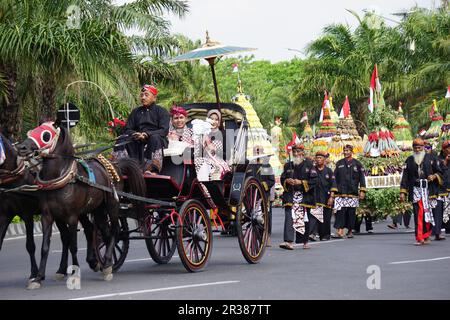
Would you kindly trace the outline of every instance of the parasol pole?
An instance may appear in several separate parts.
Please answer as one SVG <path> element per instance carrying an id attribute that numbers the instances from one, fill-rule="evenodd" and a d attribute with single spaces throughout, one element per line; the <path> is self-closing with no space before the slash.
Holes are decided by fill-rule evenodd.
<path id="1" fill-rule="evenodd" d="M 213 81 L 215 93 L 218 109 L 220 112 L 221 107 L 220 106 L 220 102 L 218 89 L 216 77 L 215 72 L 214 61 L 215 63 L 215 57 L 211 57 L 213 58 L 208 58 L 206 59 L 208 62 L 211 68 L 211 70 Z"/>

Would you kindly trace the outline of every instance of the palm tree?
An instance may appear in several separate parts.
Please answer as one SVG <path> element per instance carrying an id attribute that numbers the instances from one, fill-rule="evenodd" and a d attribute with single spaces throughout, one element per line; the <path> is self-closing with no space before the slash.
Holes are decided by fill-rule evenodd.
<path id="1" fill-rule="evenodd" d="M 146 48 L 148 52 L 157 53 L 167 49 L 172 44 L 158 39 L 158 35 L 167 35 L 167 21 L 160 17 L 163 12 L 168 10 L 181 16 L 188 10 L 185 1 L 173 0 L 141 0 L 120 6 L 113 6 L 110 1 L 63 1 L 56 2 L 40 0 L 31 2 L 25 0 L 13 1 L 5 0 L 0 7 L 0 51 L 3 61 L 11 61 L 8 65 L 25 65 L 24 72 L 35 75 L 32 79 L 41 84 L 41 99 L 39 113 L 42 118 L 53 117 L 56 110 L 56 98 L 59 90 L 66 86 L 61 84 L 72 78 L 80 78 L 93 81 L 113 91 L 126 92 L 129 86 L 124 84 L 130 81 L 137 83 L 136 63 L 134 57 L 138 50 Z M 3 102 L 2 119 L 8 117 L 12 123 L 19 123 L 12 114 L 20 115 L 20 104 L 13 99 L 15 95 L 8 90 L 8 99 Z M 80 8 L 80 25 L 76 28 L 67 28 L 66 8 L 74 4 Z M 128 37 L 124 34 L 126 28 L 132 28 L 152 30 L 152 36 Z M 4 67 L 0 71 L 9 80 L 5 83 L 14 85 L 14 73 L 7 73 L 8 69 Z M 2 121 L 3 126 L 11 135 L 20 131 L 20 126 L 12 128 Z M 18 88 L 14 87 L 12 92 L 16 92 Z M 4 62 L 0 66 L 4 66 Z"/>
<path id="2" fill-rule="evenodd" d="M 320 110 L 323 89 L 329 89 L 337 101 L 343 100 L 346 94 L 351 98 L 353 115 L 358 120 L 364 122 L 367 112 L 368 87 L 374 64 L 378 64 L 382 83 L 385 93 L 386 101 L 392 105 L 396 105 L 398 100 L 404 100 L 406 112 L 412 115 L 412 122 L 423 123 L 425 118 L 423 108 L 424 102 L 430 105 L 432 98 L 436 96 L 437 90 L 445 88 L 450 79 L 449 73 L 450 67 L 448 58 L 449 48 L 450 21 L 448 12 L 443 11 L 432 13 L 418 9 L 393 29 L 376 20 L 373 15 L 367 14 L 362 19 L 355 14 L 360 24 L 353 33 L 347 25 L 332 25 L 325 28 L 322 36 L 308 46 L 309 57 L 305 65 L 304 76 L 293 93 L 293 97 L 300 111 L 309 111 L 317 117 Z"/>

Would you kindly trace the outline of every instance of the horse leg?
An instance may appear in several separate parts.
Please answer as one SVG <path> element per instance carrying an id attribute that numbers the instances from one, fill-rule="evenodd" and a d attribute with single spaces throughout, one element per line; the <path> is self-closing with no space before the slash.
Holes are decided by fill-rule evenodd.
<path id="1" fill-rule="evenodd" d="M 48 257 L 52 232 L 53 217 L 50 213 L 43 211 L 41 218 L 43 233 L 42 245 L 41 252 L 41 259 L 37 277 L 29 280 L 27 288 L 28 290 L 39 289 L 41 286 L 41 282 L 45 279 L 45 275 L 46 265 Z"/>
<path id="2" fill-rule="evenodd" d="M 64 278 L 67 274 L 68 260 L 69 236 L 69 232 L 66 224 L 60 220 L 56 219 L 55 222 L 59 231 L 60 231 L 60 235 L 62 246 L 62 251 L 60 263 L 59 268 L 55 275 L 55 280 L 60 281 L 64 279 Z"/>
<path id="3" fill-rule="evenodd" d="M 93 246 L 93 225 L 89 219 L 87 215 L 81 215 L 79 218 L 81 223 L 83 227 L 87 242 L 87 252 L 86 261 L 92 270 L 96 272 L 100 270 L 100 265 L 95 254 L 95 252 Z"/>
<path id="4" fill-rule="evenodd" d="M 8 227 L 10 224 L 14 216 L 1 213 L 0 214 L 0 249 L 1 251 L 3 241 L 7 231 Z"/>
<path id="5" fill-rule="evenodd" d="M 29 255 L 30 259 L 31 267 L 31 271 L 29 279 L 37 278 L 38 268 L 35 256 L 35 252 L 36 248 L 34 238 L 34 225 L 33 214 L 29 214 L 23 215 L 22 218 L 24 220 L 26 229 L 26 249 Z"/>
<path id="6" fill-rule="evenodd" d="M 113 267 L 112 258 L 115 246 L 119 228 L 118 219 L 119 204 L 112 198 L 106 205 L 106 210 L 103 210 L 103 214 L 100 216 L 104 217 L 104 229 L 108 236 L 103 238 L 107 240 L 105 256 L 105 265 L 103 271 L 104 280 L 108 281 L 112 280 L 113 276 Z M 107 220 L 109 216 L 110 222 L 108 226 Z"/>
<path id="7" fill-rule="evenodd" d="M 79 268 L 79 263 L 77 257 L 77 253 L 78 249 L 77 244 L 77 235 L 78 219 L 70 219 L 72 220 L 69 225 L 69 247 L 72 257 L 72 265 L 78 266 Z"/>

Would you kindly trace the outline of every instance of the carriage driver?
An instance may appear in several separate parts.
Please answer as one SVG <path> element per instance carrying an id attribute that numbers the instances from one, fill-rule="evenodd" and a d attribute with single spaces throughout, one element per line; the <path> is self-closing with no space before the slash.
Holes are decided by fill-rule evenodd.
<path id="1" fill-rule="evenodd" d="M 162 168 L 163 156 L 163 149 L 167 148 L 168 142 L 167 136 L 169 131 L 169 123 L 170 117 L 168 112 L 162 107 L 156 104 L 156 99 L 158 92 L 157 87 L 150 85 L 144 85 L 141 90 L 140 95 L 140 100 L 142 105 L 134 109 L 130 114 L 127 120 L 124 134 L 126 138 L 131 138 L 133 142 L 126 144 L 126 150 L 130 157 L 137 159 L 144 165 L 144 172 L 148 174 L 159 174 Z"/>

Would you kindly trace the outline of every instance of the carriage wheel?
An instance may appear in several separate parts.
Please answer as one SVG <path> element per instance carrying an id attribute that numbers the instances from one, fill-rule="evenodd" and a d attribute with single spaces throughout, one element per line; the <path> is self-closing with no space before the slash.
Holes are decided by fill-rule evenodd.
<path id="1" fill-rule="evenodd" d="M 146 244 L 149 254 L 156 263 L 161 264 L 167 264 L 171 260 L 176 248 L 176 236 L 174 227 L 170 227 L 171 219 L 167 216 L 163 218 L 157 213 L 155 213 L 146 217 L 144 224 L 144 233 L 146 236 L 157 237 L 155 238 L 145 239 Z"/>
<path id="2" fill-rule="evenodd" d="M 179 211 L 183 226 L 178 228 L 177 229 L 177 245 L 180 258 L 186 269 L 190 272 L 194 272 L 199 271 L 206 266 L 211 253 L 212 245 L 212 232 L 210 218 L 201 202 L 192 199 L 183 203 Z"/>
<path id="3" fill-rule="evenodd" d="M 119 225 L 119 230 L 118 237 L 116 243 L 114 247 L 113 256 L 113 273 L 119 270 L 123 264 L 126 258 L 128 252 L 129 246 L 129 230 L 127 221 L 127 217 L 119 217 L 118 221 Z M 94 234 L 93 238 L 94 242 L 94 247 L 97 258 L 103 268 L 104 264 L 105 266 L 106 242 L 101 231 L 95 223 L 94 225 Z"/>
<path id="4" fill-rule="evenodd" d="M 263 188 L 256 178 L 250 177 L 245 182 L 240 205 L 237 212 L 236 221 L 236 226 L 239 243 L 242 253 L 247 262 L 253 264 L 259 262 L 263 255 L 265 250 L 268 234 L 268 212 L 267 203 L 265 200 Z"/>

